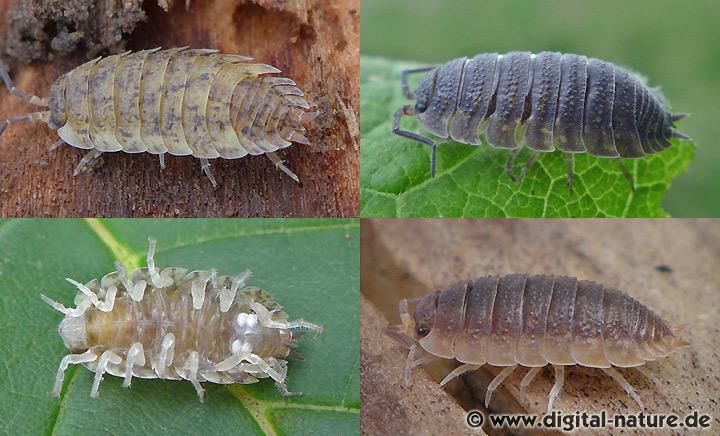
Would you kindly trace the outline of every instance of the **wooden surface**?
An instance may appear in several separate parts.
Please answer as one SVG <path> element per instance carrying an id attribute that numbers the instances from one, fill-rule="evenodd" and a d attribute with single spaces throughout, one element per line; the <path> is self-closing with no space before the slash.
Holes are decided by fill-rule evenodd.
<path id="1" fill-rule="evenodd" d="M 144 2 L 150 20 L 134 30 L 127 47 L 134 50 L 158 47 L 185 46 L 215 48 L 224 52 L 251 55 L 258 61 L 276 66 L 304 90 L 309 101 L 319 106 L 322 114 L 310 125 L 307 135 L 313 146 L 296 144 L 278 153 L 303 182 L 298 184 L 276 169 L 266 156 L 254 156 L 233 160 L 212 159 L 211 169 L 219 185 L 215 189 L 201 172 L 199 160 L 191 157 L 166 156 L 167 168 L 160 173 L 158 157 L 149 154 L 105 153 L 100 167 L 76 177 L 71 173 L 86 151 L 64 146 L 50 153 L 48 146 L 57 140 L 56 134 L 41 123 L 23 123 L 10 127 L 0 139 L 0 216 L 203 216 L 330 216 L 341 217 L 356 216 L 359 208 L 359 152 L 356 135 L 359 104 L 359 0 L 253 0 L 193 1 L 189 11 L 178 1 L 167 14 L 152 1 Z M 79 53 L 69 58 L 59 58 L 44 64 L 23 65 L 8 60 L 16 87 L 45 97 L 53 81 L 61 74 L 85 61 L 84 55 Z M 8 95 L 4 87 L 0 92 L 0 119 L 28 112 L 32 107 Z M 4 17 L 11 1 L 0 0 L 0 13 Z M 0 34 L 4 35 L 7 29 L 3 19 Z"/>
<path id="2" fill-rule="evenodd" d="M 718 350 L 720 346 L 720 333 L 717 324 L 720 301 L 720 270 L 717 259 L 720 254 L 720 222 L 711 220 L 668 220 L 362 220 L 361 288 L 364 295 L 384 316 L 388 324 L 399 323 L 397 303 L 402 298 L 420 296 L 435 288 L 460 280 L 490 274 L 529 273 L 564 274 L 592 280 L 622 289 L 641 301 L 673 325 L 685 324 L 687 328 L 682 335 L 691 345 L 666 358 L 646 364 L 661 381 L 660 388 L 632 369 L 620 370 L 637 391 L 650 413 L 673 413 L 684 416 L 695 410 L 713 415 L 712 426 L 720 426 Z M 567 368 L 564 390 L 555 404 L 555 410 L 571 413 L 578 410 L 599 411 L 604 409 L 611 413 L 637 413 L 638 407 L 615 382 L 599 370 L 575 366 Z M 548 395 L 554 376 L 549 368 L 541 372 L 530 387 L 525 402 L 519 400 L 519 383 L 526 370 L 518 369 L 496 390 L 490 405 L 491 412 L 545 413 Z M 425 394 L 437 400 L 450 396 L 466 409 L 481 408 L 487 384 L 501 368 L 486 367 L 450 383 L 444 391 L 430 390 Z M 360 320 L 364 340 L 369 343 L 382 340 L 379 333 L 365 332 L 366 327 L 378 322 L 363 313 Z M 443 368 L 424 368 L 437 384 L 456 364 L 446 360 Z M 393 351 L 401 358 L 407 353 L 399 345 Z M 402 370 L 388 366 L 387 372 Z"/>

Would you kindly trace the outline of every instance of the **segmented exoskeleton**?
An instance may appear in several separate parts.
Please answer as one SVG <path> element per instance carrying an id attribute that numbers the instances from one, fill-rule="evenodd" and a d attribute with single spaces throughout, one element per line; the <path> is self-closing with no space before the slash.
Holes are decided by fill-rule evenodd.
<path id="1" fill-rule="evenodd" d="M 577 365 L 600 368 L 611 377 L 644 409 L 643 403 L 633 388 L 614 367 L 633 367 L 655 381 L 655 377 L 643 366 L 646 362 L 666 356 L 689 343 L 677 336 L 661 318 L 645 306 L 622 291 L 590 281 L 563 276 L 513 274 L 502 277 L 488 276 L 460 282 L 417 299 L 400 301 L 401 326 L 388 329 L 388 334 L 410 348 L 404 375 L 408 381 L 412 368 L 438 358 L 455 359 L 462 363 L 442 381 L 441 385 L 466 372 L 475 370 L 486 364 L 507 367 L 488 385 L 484 405 L 489 404 L 492 393 L 518 365 L 530 368 L 520 385 L 521 397 L 532 380 L 545 365 L 552 364 L 555 371 L 555 383 L 549 395 L 548 414 L 561 391 L 564 381 L 564 365 Z M 409 313 L 409 304 L 415 305 L 414 312 Z"/>
<path id="2" fill-rule="evenodd" d="M 506 165 L 507 173 L 513 181 L 519 182 L 540 154 L 558 149 L 566 153 L 568 184 L 572 191 L 572 153 L 587 153 L 597 157 L 614 158 L 632 186 L 632 177 L 618 158 L 638 158 L 670 148 L 669 138 L 690 139 L 672 128 L 686 114 L 671 114 L 661 96 L 643 84 L 635 75 L 620 67 L 601 60 L 572 54 L 512 52 L 507 54 L 480 54 L 471 59 L 459 58 L 440 66 L 402 71 L 403 94 L 409 99 L 417 100 L 415 105 L 402 106 L 394 115 L 392 132 L 431 146 L 431 173 L 434 178 L 436 149 L 438 144 L 451 140 L 479 146 L 482 134 L 490 146 L 512 150 Z M 403 115 L 414 115 L 423 127 L 441 139 L 436 140 L 400 129 L 400 120 Z M 513 161 L 525 145 L 533 152 L 517 180 L 513 174 Z M 415 92 L 410 92 L 407 80 L 409 73 L 428 72 Z"/>
<path id="3" fill-rule="evenodd" d="M 163 154 L 190 155 L 200 159 L 202 169 L 215 187 L 216 182 L 210 171 L 209 159 L 218 158 L 233 159 L 251 155 L 266 154 L 276 166 L 295 180 L 300 180 L 272 153 L 295 142 L 308 144 L 303 125 L 317 116 L 303 96 L 293 80 L 269 75 L 281 71 L 272 66 L 250 62 L 252 58 L 239 55 L 226 55 L 210 49 L 190 49 L 185 47 L 162 50 L 157 49 L 126 53 L 92 60 L 59 77 L 52 86 L 47 100 L 25 94 L 12 84 L 5 65 L 0 62 L 0 75 L 11 93 L 35 105 L 48 107 L 49 110 L 8 118 L 0 127 L 0 135 L 11 124 L 22 121 L 43 121 L 52 129 L 57 129 L 61 139 L 51 149 L 66 143 L 76 147 L 90 150 L 75 169 L 74 175 L 84 172 L 103 152 L 123 151 L 129 153 L 147 152 L 159 155 L 161 168 L 165 167 Z"/>
<path id="4" fill-rule="evenodd" d="M 71 279 L 66 279 L 80 290 L 75 297 L 76 308 L 67 308 L 43 295 L 41 299 L 66 316 L 59 325 L 59 333 L 71 354 L 64 357 L 60 363 L 53 392 L 57 396 L 61 392 L 64 374 L 69 364 L 82 364 L 96 374 L 90 396 L 97 397 L 103 373 L 124 378 L 123 387 L 129 387 L 132 377 L 190 380 L 202 402 L 204 391 L 200 383 L 205 381 L 223 384 L 258 382 L 260 378 L 272 378 L 281 394 L 285 396 L 302 394 L 289 392 L 286 386 L 288 358 L 303 359 L 293 348 L 304 332 L 292 329 L 303 328 L 314 331 L 316 338 L 322 331 L 322 326 L 302 320 L 289 321 L 287 314 L 265 290 L 244 286 L 250 275 L 249 269 L 236 277 L 218 276 L 216 270 L 187 272 L 184 268 L 157 269 L 154 262 L 155 241 L 150 239 L 146 267 L 128 274 L 120 262 L 116 262 L 117 271 L 83 285 Z"/>

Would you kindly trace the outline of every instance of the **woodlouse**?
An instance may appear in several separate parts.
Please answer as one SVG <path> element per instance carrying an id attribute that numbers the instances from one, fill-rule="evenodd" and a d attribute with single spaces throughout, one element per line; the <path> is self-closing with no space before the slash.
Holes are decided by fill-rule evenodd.
<path id="1" fill-rule="evenodd" d="M 594 156 L 614 159 L 632 186 L 632 177 L 618 158 L 638 158 L 670 148 L 670 137 L 690 139 L 674 129 L 674 123 L 686 114 L 672 114 L 657 91 L 647 88 L 638 77 L 624 69 L 605 61 L 578 55 L 552 52 L 512 52 L 502 55 L 496 53 L 480 54 L 470 59 L 463 57 L 440 66 L 406 70 L 401 74 L 403 93 L 409 100 L 417 100 L 414 106 L 406 105 L 394 112 L 393 133 L 431 146 L 431 175 L 435 176 L 436 145 L 452 140 L 466 144 L 479 145 L 483 133 L 488 144 L 494 147 L 512 150 L 506 165 L 508 176 L 518 183 L 540 154 L 558 149 L 566 153 L 568 187 L 572 190 L 573 153 L 587 153 Z M 400 128 L 400 119 L 406 115 L 414 115 L 424 128 L 441 139 L 435 140 Z M 514 160 L 525 145 L 533 152 L 517 180 L 513 174 Z M 410 91 L 407 80 L 410 73 L 428 72 L 415 92 Z"/>
<path id="2" fill-rule="evenodd" d="M 74 175 L 81 173 L 104 152 L 123 151 L 129 153 L 147 152 L 159 155 L 161 168 L 165 167 L 163 154 L 190 155 L 200 159 L 202 169 L 215 187 L 216 182 L 210 171 L 209 159 L 218 158 L 233 159 L 251 155 L 266 154 L 276 166 L 295 180 L 300 180 L 273 152 L 289 146 L 293 142 L 308 144 L 303 125 L 313 120 L 318 114 L 304 98 L 304 94 L 292 80 L 270 75 L 281 71 L 271 66 L 252 62 L 252 57 L 222 54 L 212 49 L 190 49 L 183 47 L 163 50 L 157 49 L 126 53 L 92 60 L 59 77 L 52 85 L 48 99 L 27 95 L 12 84 L 6 66 L 0 61 L 0 75 L 11 94 L 49 110 L 8 118 L 0 127 L 0 135 L 9 125 L 22 121 L 43 121 L 52 129 L 58 129 L 59 140 L 50 149 L 66 143 L 89 151 L 75 169 Z"/>
<path id="3" fill-rule="evenodd" d="M 555 382 L 549 395 L 548 414 L 561 391 L 564 381 L 564 366 L 577 364 L 601 369 L 612 378 L 644 409 L 643 403 L 633 388 L 614 367 L 635 367 L 645 376 L 656 382 L 655 377 L 643 366 L 646 362 L 666 356 L 689 343 L 678 337 L 662 319 L 644 305 L 622 291 L 593 282 L 564 276 L 513 274 L 502 277 L 488 276 L 460 282 L 417 299 L 400 301 L 402 325 L 387 330 L 389 335 L 410 348 L 405 370 L 405 379 L 409 379 L 412 368 L 438 358 L 455 359 L 462 363 L 442 381 L 441 385 L 466 372 L 475 370 L 486 364 L 505 367 L 488 386 L 484 402 L 487 408 L 493 392 L 518 365 L 530 368 L 520 384 L 521 398 L 532 380 L 545 365 L 551 364 L 555 371 Z M 409 304 L 417 305 L 411 316 L 408 310 Z"/>
<path id="4" fill-rule="evenodd" d="M 202 402 L 204 391 L 200 383 L 205 381 L 223 384 L 258 382 L 260 378 L 272 378 L 281 394 L 285 396 L 302 394 L 289 392 L 286 386 L 288 358 L 303 359 L 294 349 L 296 341 L 305 332 L 291 329 L 303 328 L 314 331 L 316 337 L 323 331 L 320 325 L 302 320 L 288 321 L 288 315 L 265 290 L 255 287 L 244 287 L 250 275 L 249 269 L 236 277 L 218 276 L 216 270 L 187 272 L 184 268 L 171 267 L 159 271 L 154 262 L 155 240 L 149 239 L 147 266 L 128 275 L 121 263 L 116 261 L 117 270 L 84 285 L 71 279 L 65 279 L 80 289 L 75 298 L 76 308 L 67 308 L 43 295 L 41 299 L 66 316 L 59 325 L 59 333 L 71 353 L 63 358 L 59 367 L 53 392 L 56 396 L 60 394 L 65 371 L 69 364 L 82 364 L 96 374 L 90 396 L 97 397 L 103 373 L 124 378 L 123 387 L 129 387 L 132 377 L 190 380 Z"/>

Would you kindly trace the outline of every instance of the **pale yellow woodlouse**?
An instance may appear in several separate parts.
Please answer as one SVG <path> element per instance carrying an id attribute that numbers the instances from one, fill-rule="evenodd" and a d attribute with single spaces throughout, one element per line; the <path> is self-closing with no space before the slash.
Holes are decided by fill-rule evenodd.
<path id="1" fill-rule="evenodd" d="M 149 239 L 147 266 L 129 274 L 120 262 L 116 262 L 117 270 L 85 284 L 66 279 L 78 288 L 74 308 L 67 308 L 42 294 L 42 300 L 65 315 L 59 326 L 59 333 L 71 353 L 62 359 L 57 373 L 53 394 L 60 396 L 65 372 L 69 364 L 81 364 L 96 373 L 90 395 L 96 398 L 103 373 L 124 378 L 123 387 L 129 387 L 132 377 L 176 380 L 185 379 L 193 384 L 201 401 L 204 396 L 203 382 L 224 384 L 257 382 L 262 378 L 272 378 L 282 395 L 287 396 L 303 394 L 289 392 L 286 385 L 288 358 L 303 359 L 294 349 L 296 341 L 305 333 L 298 328 L 314 331 L 316 338 L 322 331 L 322 326 L 301 319 L 290 321 L 286 312 L 264 289 L 244 286 L 250 276 L 249 269 L 235 277 L 218 276 L 216 270 L 188 272 L 185 268 L 156 268 L 154 260 L 155 240 Z"/>
<path id="2" fill-rule="evenodd" d="M 0 125 L 0 136 L 9 125 L 23 121 L 43 121 L 52 129 L 58 129 L 59 140 L 50 149 L 66 144 L 89 150 L 75 169 L 74 176 L 79 174 L 104 152 L 123 151 L 129 153 L 147 152 L 159 155 L 161 168 L 165 168 L 164 154 L 191 155 L 200 159 L 201 167 L 215 187 L 216 182 L 210 171 L 209 160 L 217 158 L 233 159 L 251 155 L 266 154 L 276 166 L 295 180 L 300 180 L 273 152 L 289 146 L 292 142 L 308 144 L 303 125 L 317 117 L 316 108 L 305 101 L 303 93 L 292 80 L 271 75 L 281 71 L 269 65 L 253 63 L 251 57 L 224 54 L 212 49 L 190 49 L 184 47 L 163 50 L 157 49 L 125 53 L 92 60 L 59 77 L 52 85 L 48 99 L 27 95 L 12 84 L 6 66 L 0 61 L 0 75 L 11 94 L 49 110 L 11 117 Z"/>
<path id="3" fill-rule="evenodd" d="M 622 291 L 590 281 L 563 276 L 512 274 L 505 276 L 487 276 L 460 282 L 417 299 L 400 301 L 401 325 L 387 329 L 389 335 L 410 348 L 405 370 L 406 381 L 414 367 L 439 358 L 454 359 L 462 363 L 442 381 L 441 386 L 466 372 L 476 370 L 485 364 L 506 367 L 489 383 L 484 401 L 487 408 L 493 391 L 520 365 L 531 368 L 520 382 L 521 399 L 527 387 L 542 368 L 551 363 L 555 372 L 555 382 L 550 392 L 547 410 L 548 415 L 564 384 L 564 366 L 579 365 L 601 369 L 618 383 L 643 409 L 644 405 L 635 390 L 614 367 L 633 367 L 652 380 L 657 380 L 642 364 L 666 356 L 689 343 L 677 336 L 661 318 L 645 306 Z M 416 306 L 410 315 L 409 304 Z"/>

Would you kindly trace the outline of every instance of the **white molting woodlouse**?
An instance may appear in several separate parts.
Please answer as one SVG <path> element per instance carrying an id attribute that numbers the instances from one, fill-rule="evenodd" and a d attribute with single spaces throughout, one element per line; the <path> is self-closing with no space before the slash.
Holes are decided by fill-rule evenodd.
<path id="1" fill-rule="evenodd" d="M 671 113 L 663 97 L 655 90 L 650 89 L 634 74 L 620 67 L 601 60 L 578 55 L 553 52 L 511 52 L 506 54 L 484 53 L 469 59 L 464 57 L 437 66 L 405 70 L 401 73 L 402 89 L 405 97 L 417 103 L 398 108 L 393 117 L 393 133 L 431 146 L 431 174 L 434 178 L 437 145 L 451 140 L 479 146 L 481 134 L 492 147 L 511 150 L 506 166 L 507 174 L 518 183 L 540 154 L 560 150 L 566 153 L 568 185 L 572 191 L 573 153 L 587 153 L 594 156 L 614 159 L 632 186 L 632 177 L 618 158 L 639 158 L 662 151 L 671 146 L 670 138 L 691 139 L 674 129 L 674 123 L 686 115 Z M 425 129 L 441 138 L 436 140 L 399 128 L 402 116 L 414 116 Z M 533 152 L 517 180 L 513 174 L 513 165 L 516 157 L 525 146 Z M 409 91 L 408 74 L 427 73 L 415 92 Z"/>
<path id="2" fill-rule="evenodd" d="M 635 390 L 614 367 L 633 367 L 652 380 L 658 381 L 643 364 L 668 355 L 689 343 L 676 335 L 666 322 L 644 305 L 622 291 L 590 281 L 563 276 L 512 274 L 505 276 L 487 276 L 459 282 L 446 288 L 434 291 L 421 298 L 400 301 L 401 325 L 387 328 L 388 335 L 410 349 L 406 362 L 405 377 L 407 381 L 413 368 L 436 359 L 454 359 L 462 363 L 442 381 L 441 386 L 466 372 L 475 370 L 486 364 L 505 367 L 488 386 L 484 402 L 487 407 L 494 390 L 519 366 L 530 367 L 520 384 L 521 402 L 526 388 L 543 367 L 551 363 L 555 371 L 555 382 L 549 395 L 547 414 L 551 412 L 555 400 L 560 394 L 564 381 L 564 366 L 579 365 L 601 369 L 618 383 L 643 410 L 644 405 Z M 409 305 L 414 305 L 413 313 L 409 312 Z"/>
<path id="3" fill-rule="evenodd" d="M 61 140 L 52 145 L 53 149 L 65 143 L 78 148 L 90 150 L 76 167 L 74 175 L 82 173 L 104 152 L 150 153 L 159 155 L 161 169 L 164 165 L 164 154 L 189 155 L 200 159 L 202 169 L 215 187 L 217 183 L 211 173 L 209 160 L 217 158 L 234 159 L 250 155 L 266 154 L 276 166 L 295 180 L 300 179 L 273 153 L 294 143 L 309 144 L 303 127 L 318 115 L 316 108 L 305 101 L 303 93 L 292 80 L 271 75 L 281 71 L 269 65 L 253 63 L 251 57 L 224 54 L 212 49 L 190 49 L 184 47 L 163 50 L 157 49 L 125 53 L 92 60 L 60 76 L 53 84 L 47 99 L 25 94 L 13 85 L 6 66 L 0 61 L 0 75 L 11 94 L 48 110 L 8 118 L 0 127 L 0 136 L 9 125 L 23 121 L 43 121 L 52 129 L 57 129 Z"/>
<path id="4" fill-rule="evenodd" d="M 204 396 L 203 381 L 224 384 L 257 382 L 262 378 L 272 378 L 283 396 L 302 395 L 287 390 L 287 359 L 303 359 L 293 348 L 306 329 L 315 332 L 315 338 L 322 332 L 322 326 L 301 319 L 290 321 L 286 312 L 264 289 L 245 286 L 250 274 L 249 269 L 236 277 L 218 276 L 216 270 L 187 272 L 184 268 L 170 267 L 159 271 L 154 262 L 155 240 L 149 239 L 147 266 L 128 274 L 120 262 L 116 262 L 117 270 L 83 285 L 71 279 L 66 279 L 78 288 L 74 308 L 67 308 L 43 295 L 42 300 L 66 316 L 59 325 L 59 333 L 71 353 L 62 359 L 57 373 L 53 394 L 60 395 L 65 371 L 69 364 L 82 364 L 96 374 L 90 395 L 96 398 L 103 373 L 124 378 L 123 387 L 129 387 L 132 377 L 190 380 L 202 402 Z"/>

